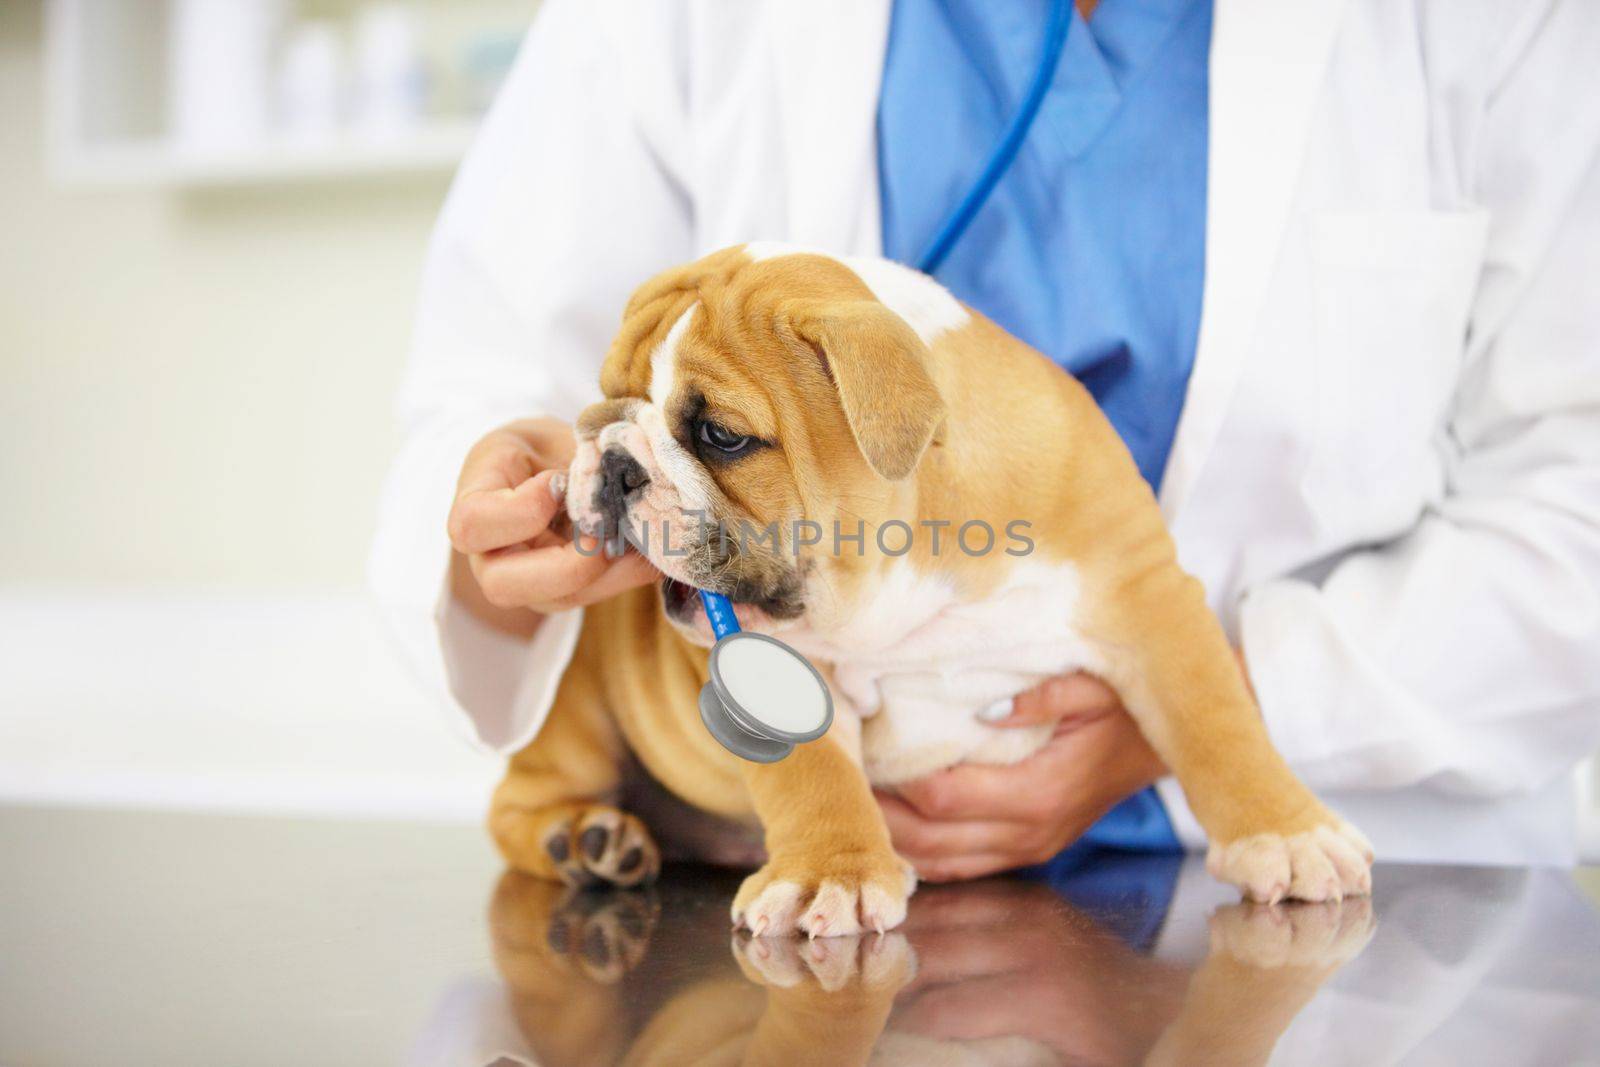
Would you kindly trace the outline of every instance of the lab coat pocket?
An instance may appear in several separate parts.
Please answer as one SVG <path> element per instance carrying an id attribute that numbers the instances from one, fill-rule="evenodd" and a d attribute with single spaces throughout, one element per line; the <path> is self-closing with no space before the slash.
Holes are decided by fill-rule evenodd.
<path id="1" fill-rule="evenodd" d="M 1312 218 L 1315 405 L 1312 453 L 1302 481 L 1302 494 L 1323 527 L 1353 539 L 1391 536 L 1409 526 L 1443 482 L 1435 441 L 1444 424 L 1461 365 L 1471 307 L 1483 258 L 1488 225 L 1486 212 L 1326 213 Z"/>

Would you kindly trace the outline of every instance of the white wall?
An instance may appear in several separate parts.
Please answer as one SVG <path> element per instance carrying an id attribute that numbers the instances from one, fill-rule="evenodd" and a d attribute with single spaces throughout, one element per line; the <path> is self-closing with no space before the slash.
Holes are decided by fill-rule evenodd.
<path id="1" fill-rule="evenodd" d="M 390 401 L 407 339 L 421 255 L 446 179 L 193 193 L 62 191 L 44 175 L 40 0 L 8 0 L 0 6 L 0 395 L 0 497 L 15 514 L 0 526 L 0 583 L 8 586 L 173 587 L 248 590 L 356 588 L 381 475 L 392 448 Z"/>
<path id="2" fill-rule="evenodd" d="M 393 447 L 390 403 L 405 352 L 421 257 L 447 178 L 182 194 L 162 191 L 73 192 L 52 186 L 46 175 L 42 130 L 42 21 L 40 0 L 3 0 L 0 16 L 0 797 L 472 815 L 493 768 L 456 741 L 413 693 L 363 605 L 362 574 L 379 485 Z"/>

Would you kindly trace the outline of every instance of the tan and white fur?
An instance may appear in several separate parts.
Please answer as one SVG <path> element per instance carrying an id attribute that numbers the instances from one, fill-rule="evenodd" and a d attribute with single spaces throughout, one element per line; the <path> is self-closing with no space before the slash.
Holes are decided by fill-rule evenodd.
<path id="1" fill-rule="evenodd" d="M 897 925 L 915 881 L 893 850 L 869 787 L 891 786 L 961 762 L 1014 763 L 1041 747 L 1050 731 L 991 728 L 975 712 L 1051 676 L 1082 668 L 1108 681 L 1179 782 L 1211 841 L 1210 870 L 1254 898 L 1324 900 L 1369 891 L 1371 850 L 1359 833 L 1320 804 L 1278 757 L 1200 583 L 1181 570 L 1154 498 L 1116 434 L 1080 383 L 918 273 L 883 260 L 845 259 L 764 243 L 727 249 L 657 277 L 635 293 L 601 372 L 605 399 L 582 413 L 567 495 L 570 518 L 583 530 L 612 536 L 626 524 L 666 581 L 588 609 L 577 649 L 540 736 L 516 756 L 494 800 L 490 827 L 511 865 L 540 876 L 634 884 L 652 876 L 660 860 L 643 823 L 609 806 L 630 752 L 650 775 L 690 804 L 736 820 L 760 819 L 769 858 L 735 897 L 734 920 L 758 933 L 842 934 Z M 730 595 L 744 627 L 780 636 L 828 672 L 837 699 L 833 730 L 775 765 L 748 764 L 723 751 L 700 724 L 695 702 L 712 638 L 691 586 Z M 955 537 L 967 522 L 984 523 L 997 539 L 986 553 L 962 551 Z M 781 531 L 780 543 L 715 538 L 707 524 Z M 792 536 L 800 519 L 819 524 L 820 544 Z M 756 442 L 734 457 L 713 446 L 727 437 Z"/>

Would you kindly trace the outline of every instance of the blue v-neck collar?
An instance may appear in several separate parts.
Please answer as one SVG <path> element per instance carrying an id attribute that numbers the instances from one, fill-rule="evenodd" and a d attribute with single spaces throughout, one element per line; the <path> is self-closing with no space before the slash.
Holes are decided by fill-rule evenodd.
<path id="1" fill-rule="evenodd" d="M 1050 168 L 1085 154 L 1116 116 L 1126 94 L 1191 9 L 1207 0 L 1105 0 L 1096 8 L 1091 26 L 1075 8 L 1061 60 L 1026 149 Z M 1021 99 L 1038 63 L 1044 11 L 1025 11 L 1016 6 L 1008 11 L 996 50 L 1003 54 L 1005 93 L 1013 103 Z"/>

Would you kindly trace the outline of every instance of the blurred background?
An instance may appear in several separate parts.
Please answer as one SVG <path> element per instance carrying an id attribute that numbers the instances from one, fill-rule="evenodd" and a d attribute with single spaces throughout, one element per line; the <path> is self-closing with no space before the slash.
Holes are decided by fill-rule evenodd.
<path id="1" fill-rule="evenodd" d="M 3 0 L 0 5 L 0 625 L 0 801 L 478 820 L 499 764 L 470 750 L 413 688 L 363 593 L 363 570 L 381 480 L 396 442 L 391 417 L 427 235 L 457 164 L 538 6 L 532 0 Z M 1584 770 L 1585 853 L 1600 860 L 1600 805 L 1593 763 Z"/>
<path id="2" fill-rule="evenodd" d="M 538 5 L 532 0 L 5 0 L 0 5 L 0 588 L 0 799 L 478 819 L 496 767 L 454 739 L 443 717 L 417 697 L 364 596 L 363 571 L 379 487 L 395 443 L 390 404 L 404 359 L 424 246 L 450 177 Z"/>

